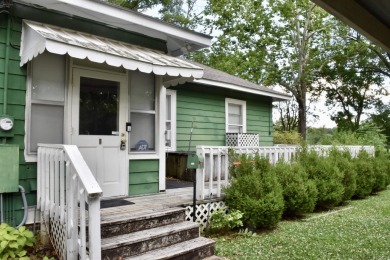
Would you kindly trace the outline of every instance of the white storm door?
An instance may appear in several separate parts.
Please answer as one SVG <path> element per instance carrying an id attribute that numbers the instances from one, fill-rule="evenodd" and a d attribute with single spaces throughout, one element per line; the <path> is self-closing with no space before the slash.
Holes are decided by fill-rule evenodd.
<path id="1" fill-rule="evenodd" d="M 106 197 L 127 195 L 128 191 L 128 170 L 127 147 L 121 147 L 121 139 L 125 140 L 127 135 L 125 131 L 126 118 L 128 118 L 127 109 L 128 96 L 126 76 L 121 74 L 114 74 L 98 72 L 90 70 L 74 68 L 73 73 L 72 106 L 71 120 L 72 128 L 71 140 L 73 144 L 77 145 L 81 153 L 98 182 L 103 191 L 103 196 Z"/>

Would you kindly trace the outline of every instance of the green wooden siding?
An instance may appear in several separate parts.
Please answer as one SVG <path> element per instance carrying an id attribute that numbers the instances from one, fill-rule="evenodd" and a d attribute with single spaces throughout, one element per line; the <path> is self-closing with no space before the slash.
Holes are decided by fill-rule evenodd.
<path id="1" fill-rule="evenodd" d="M 159 193 L 159 160 L 130 160 L 129 169 L 129 195 L 138 195 L 155 193 Z"/>
<path id="2" fill-rule="evenodd" d="M 26 85 L 26 67 L 20 67 L 19 48 L 21 37 L 21 19 L 12 18 L 11 26 L 10 46 L 6 46 L 6 42 L 8 19 L 8 15 L 4 13 L 0 15 L 0 114 L 4 114 L 4 87 L 6 56 L 6 48 L 9 47 L 8 74 L 8 89 L 7 94 L 6 113 L 15 119 L 13 131 L 14 137 L 6 139 L 7 144 L 14 144 L 19 146 L 19 184 L 25 188 L 28 206 L 36 205 L 36 163 L 26 163 L 24 159 L 24 137 Z M 4 199 L 5 221 L 11 225 L 15 225 L 19 224 L 23 216 L 22 203 L 21 197 L 19 193 L 6 193 Z"/>
<path id="3" fill-rule="evenodd" d="M 187 151 L 189 143 L 192 121 L 194 120 L 194 126 L 191 145 L 191 150 L 194 150 L 196 145 L 225 146 L 225 98 L 237 99 L 246 101 L 247 113 L 247 133 L 259 133 L 260 139 L 260 145 L 273 145 L 272 130 L 272 120 L 271 116 L 272 110 L 272 100 L 269 98 L 262 97 L 231 91 L 227 91 L 220 88 L 203 86 L 194 84 L 186 84 L 176 88 L 177 92 L 177 151 Z"/>

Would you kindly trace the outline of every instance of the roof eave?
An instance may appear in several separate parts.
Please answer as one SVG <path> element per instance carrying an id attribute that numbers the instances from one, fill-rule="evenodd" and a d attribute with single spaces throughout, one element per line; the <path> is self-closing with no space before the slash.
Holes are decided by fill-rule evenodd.
<path id="1" fill-rule="evenodd" d="M 268 97 L 272 98 L 272 102 L 279 101 L 289 101 L 293 98 L 291 96 L 283 93 L 268 92 L 266 91 L 254 89 L 249 88 L 236 85 L 223 82 L 216 81 L 205 79 L 196 79 L 192 82 L 195 83 L 205 85 L 209 85 L 222 88 L 228 89 L 245 93 L 251 94 Z"/>
<path id="2" fill-rule="evenodd" d="M 80 0 L 15 0 L 15 2 L 25 3 L 24 4 L 40 6 L 50 10 L 54 10 L 76 16 L 106 24 L 110 26 L 140 33 L 152 37 L 161 39 L 167 41 L 167 45 L 171 46 L 170 52 L 174 55 L 178 56 L 184 52 L 196 50 L 210 46 L 212 37 L 204 34 L 199 33 L 167 23 L 152 17 L 107 4 L 100 1 Z M 187 48 L 182 52 L 180 49 Z"/>
<path id="3" fill-rule="evenodd" d="M 354 0 L 312 0 L 312 1 L 333 15 L 337 18 L 350 26 L 360 33 L 365 36 L 379 46 L 381 46 L 385 51 L 390 52 L 390 29 L 384 24 L 376 17 L 367 10 L 360 5 Z"/>

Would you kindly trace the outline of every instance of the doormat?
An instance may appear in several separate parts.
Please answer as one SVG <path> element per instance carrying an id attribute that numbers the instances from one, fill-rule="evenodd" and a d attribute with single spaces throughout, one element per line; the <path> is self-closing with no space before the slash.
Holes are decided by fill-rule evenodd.
<path id="1" fill-rule="evenodd" d="M 107 208 L 119 206 L 123 206 L 135 204 L 132 202 L 128 201 L 124 199 L 112 199 L 110 200 L 101 200 L 100 203 L 100 208 Z"/>

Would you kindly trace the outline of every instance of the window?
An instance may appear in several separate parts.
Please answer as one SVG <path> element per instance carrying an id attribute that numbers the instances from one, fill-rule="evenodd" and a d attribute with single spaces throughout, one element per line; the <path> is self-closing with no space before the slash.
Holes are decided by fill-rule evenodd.
<path id="1" fill-rule="evenodd" d="M 166 93 L 166 121 L 165 126 L 166 124 L 165 135 L 165 142 L 166 150 L 171 151 L 175 151 L 176 149 L 176 91 L 172 90 L 167 90 Z"/>
<path id="2" fill-rule="evenodd" d="M 153 74 L 148 74 L 137 72 L 131 72 L 130 89 L 130 121 L 132 125 L 132 130 L 130 133 L 130 152 L 150 152 L 155 151 L 156 121 L 156 110 L 155 79 Z"/>
<path id="3" fill-rule="evenodd" d="M 27 118 L 26 122 L 27 126 L 27 155 L 33 155 L 37 153 L 37 143 L 63 144 L 64 113 L 65 93 L 65 66 L 66 62 L 64 56 L 56 55 L 45 52 L 33 59 L 29 66 L 28 76 L 27 109 Z"/>
<path id="4" fill-rule="evenodd" d="M 226 132 L 229 133 L 245 133 L 246 131 L 246 102 L 241 100 L 230 99 L 226 98 L 225 101 L 226 124 Z"/>

